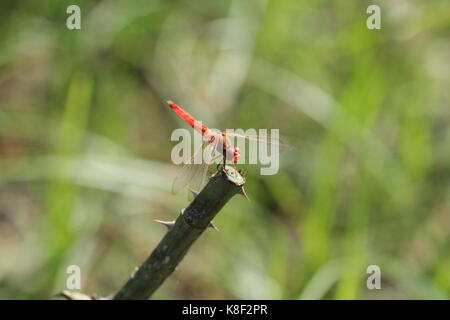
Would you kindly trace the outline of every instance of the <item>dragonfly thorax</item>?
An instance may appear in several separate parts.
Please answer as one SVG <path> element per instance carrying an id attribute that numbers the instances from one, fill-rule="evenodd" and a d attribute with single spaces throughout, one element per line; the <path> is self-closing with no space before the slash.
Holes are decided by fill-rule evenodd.
<path id="1" fill-rule="evenodd" d="M 205 140 L 209 142 L 210 144 L 214 144 L 216 151 L 224 156 L 227 162 L 237 163 L 240 157 L 240 148 L 232 146 L 230 141 L 226 135 L 226 133 L 218 131 L 214 131 L 209 129 L 204 132 L 204 136 Z"/>

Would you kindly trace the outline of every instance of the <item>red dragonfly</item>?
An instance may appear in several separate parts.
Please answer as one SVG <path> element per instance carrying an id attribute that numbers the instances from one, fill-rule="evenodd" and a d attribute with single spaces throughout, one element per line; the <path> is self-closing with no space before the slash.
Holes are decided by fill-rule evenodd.
<path id="1" fill-rule="evenodd" d="M 295 149 L 288 145 L 280 143 L 278 140 L 271 137 L 263 136 L 243 135 L 232 132 L 220 131 L 211 129 L 204 125 L 185 110 L 171 101 L 166 101 L 169 106 L 179 117 L 196 131 L 202 135 L 204 141 L 199 149 L 194 154 L 189 161 L 184 164 L 182 172 L 175 179 L 172 186 L 172 192 L 177 193 L 182 189 L 186 187 L 194 194 L 200 191 L 206 181 L 208 169 L 212 163 L 218 163 L 224 165 L 229 162 L 234 168 L 241 155 L 239 148 L 232 145 L 228 137 L 233 137 L 256 141 L 260 143 L 273 144 L 284 148 Z M 203 156 L 200 164 L 196 164 L 199 156 Z"/>

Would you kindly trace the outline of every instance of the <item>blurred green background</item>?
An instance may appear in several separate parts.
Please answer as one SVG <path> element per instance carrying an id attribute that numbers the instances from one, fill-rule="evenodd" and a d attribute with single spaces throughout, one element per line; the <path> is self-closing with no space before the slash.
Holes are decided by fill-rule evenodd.
<path id="1" fill-rule="evenodd" d="M 82 292 L 104 296 L 115 292 L 162 238 L 166 230 L 152 219 L 173 220 L 188 203 L 185 194 L 171 195 L 170 188 L 178 169 L 170 160 L 172 129 L 186 126 L 164 104 L 164 100 L 173 99 L 212 128 L 279 128 L 282 136 L 299 150 L 282 152 L 280 172 L 273 176 L 260 176 L 258 166 L 246 165 L 248 202 L 242 197 L 234 197 L 214 220 L 221 232 L 207 231 L 153 297 L 160 299 L 424 299 L 450 297 L 450 1 L 399 0 L 371 1 L 291 0 L 113 1 L 3 0 L 0 4 L 0 299 L 46 299 L 66 288 L 67 266 L 76 264 L 82 269 Z M 381 6 L 382 30 L 367 30 L 367 8 L 371 3 Z M 66 29 L 66 7 L 77 3 L 81 9 L 81 30 Z M 368 290 L 366 284 L 368 265 L 381 267 L 382 290 Z"/>

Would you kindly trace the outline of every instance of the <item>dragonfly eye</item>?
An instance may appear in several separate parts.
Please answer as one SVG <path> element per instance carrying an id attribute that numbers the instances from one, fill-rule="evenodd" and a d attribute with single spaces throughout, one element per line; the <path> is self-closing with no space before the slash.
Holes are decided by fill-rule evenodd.
<path id="1" fill-rule="evenodd" d="M 238 159 L 239 161 L 240 155 L 240 148 L 236 147 L 232 149 L 234 150 L 233 151 L 234 159 L 233 158 L 234 163 L 237 163 Z"/>

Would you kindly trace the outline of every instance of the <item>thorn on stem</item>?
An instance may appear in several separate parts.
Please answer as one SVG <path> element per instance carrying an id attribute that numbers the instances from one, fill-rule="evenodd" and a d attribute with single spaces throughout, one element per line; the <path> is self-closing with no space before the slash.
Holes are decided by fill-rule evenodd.
<path id="1" fill-rule="evenodd" d="M 174 227 L 175 223 L 175 221 L 166 221 L 155 219 L 154 220 L 154 221 L 162 224 L 166 226 L 169 231 Z"/>
<path id="2" fill-rule="evenodd" d="M 73 292 L 66 290 L 64 290 L 57 295 L 58 296 L 63 297 L 69 300 L 94 300 L 94 298 L 85 294 L 77 292 Z"/>
<path id="3" fill-rule="evenodd" d="M 199 192 L 194 190 L 190 188 L 188 188 L 189 192 L 191 192 L 194 197 L 194 198 L 198 196 Z"/>
<path id="4" fill-rule="evenodd" d="M 216 231 L 220 231 L 218 227 L 212 222 L 214 221 L 211 221 L 208 226 L 210 228 L 214 229 Z"/>
<path id="5" fill-rule="evenodd" d="M 242 185 L 239 189 L 238 194 L 240 194 L 244 196 L 249 202 L 250 200 L 245 191 L 243 186 Z"/>
<path id="6" fill-rule="evenodd" d="M 131 279 L 132 277 L 133 279 L 136 274 L 136 272 L 140 269 L 136 266 L 133 271 L 131 275 Z"/>

